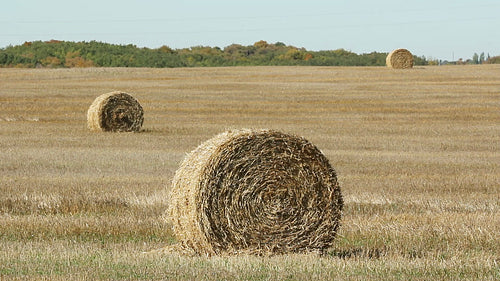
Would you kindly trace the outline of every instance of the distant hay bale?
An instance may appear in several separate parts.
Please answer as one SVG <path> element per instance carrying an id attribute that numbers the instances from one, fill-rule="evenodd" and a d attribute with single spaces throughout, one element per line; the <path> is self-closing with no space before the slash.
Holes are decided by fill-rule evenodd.
<path id="1" fill-rule="evenodd" d="M 239 253 L 258 254 L 322 251 L 331 246 L 339 226 L 343 202 L 335 171 L 320 150 L 304 138 L 293 136 L 270 130 L 238 130 L 224 132 L 203 143 L 183 160 L 173 179 L 167 216 L 173 227 L 173 232 L 179 241 L 175 248 L 204 255 L 233 254 Z"/>
<path id="2" fill-rule="evenodd" d="M 401 69 L 412 68 L 414 63 L 414 59 L 412 54 L 411 53 L 411 52 L 405 49 L 396 49 L 389 53 L 387 57 L 386 58 L 386 65 L 389 67 L 396 69 Z"/>
<path id="3" fill-rule="evenodd" d="M 105 131 L 109 131 L 130 132 L 139 131 L 143 123 L 143 108 L 135 98 L 125 92 L 115 91 L 100 96 L 96 98 L 89 108 L 87 114 L 87 125 L 90 130 Z"/>

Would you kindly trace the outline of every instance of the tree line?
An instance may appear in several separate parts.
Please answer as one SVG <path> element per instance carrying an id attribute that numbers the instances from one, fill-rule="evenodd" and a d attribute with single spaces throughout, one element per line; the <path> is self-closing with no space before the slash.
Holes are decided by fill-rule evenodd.
<path id="1" fill-rule="evenodd" d="M 343 49 L 320 51 L 310 51 L 285 44 L 281 42 L 271 43 L 264 41 L 259 41 L 247 46 L 233 44 L 223 48 L 215 47 L 201 46 L 179 49 L 173 49 L 167 46 L 156 48 L 141 48 L 131 44 L 125 45 L 110 44 L 96 41 L 84 42 L 78 42 L 52 40 L 28 42 L 15 46 L 9 46 L 0 49 L 0 67 L 25 67 L 29 68 L 42 67 L 50 68 L 67 67 L 171 67 L 236 66 L 279 65 L 341 66 L 384 66 L 387 53 L 374 52 L 362 54 L 357 54 Z M 424 57 L 414 56 L 415 65 L 437 64 L 435 60 L 428 60 Z"/>

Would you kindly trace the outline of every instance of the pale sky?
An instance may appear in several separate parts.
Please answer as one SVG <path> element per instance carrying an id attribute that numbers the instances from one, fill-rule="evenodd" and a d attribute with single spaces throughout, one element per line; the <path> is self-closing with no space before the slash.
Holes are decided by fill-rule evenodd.
<path id="1" fill-rule="evenodd" d="M 398 0 L 305 0 L 301 1 L 289 0 L 179 0 L 175 1 L 157 0 L 123 0 L 119 1 L 91 0 L 78 1 L 58 0 L 11 0 L 2 2 L 0 22 L 0 49 L 9 45 L 19 45 L 26 41 L 46 40 L 89 41 L 93 40 L 119 44 L 133 44 L 139 47 L 157 48 L 166 45 L 175 49 L 202 45 L 222 48 L 234 43 L 248 45 L 260 40 L 265 40 L 270 43 L 280 42 L 310 50 L 332 50 L 341 48 L 358 53 L 387 52 L 397 48 L 406 48 L 416 55 L 445 60 L 472 58 L 473 54 L 483 52 L 492 56 L 500 55 L 500 0 Z"/>

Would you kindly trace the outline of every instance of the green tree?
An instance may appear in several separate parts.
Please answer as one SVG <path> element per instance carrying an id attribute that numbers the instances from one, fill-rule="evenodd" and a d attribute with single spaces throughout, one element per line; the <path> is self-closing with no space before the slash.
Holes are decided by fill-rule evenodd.
<path id="1" fill-rule="evenodd" d="M 266 42 L 267 41 L 261 40 L 259 41 L 258 41 L 254 43 L 254 47 L 259 48 L 266 48 L 270 45 Z"/>
<path id="2" fill-rule="evenodd" d="M 477 53 L 474 53 L 473 58 L 472 56 L 472 60 L 473 64 L 479 64 L 479 57 Z"/>
<path id="3" fill-rule="evenodd" d="M 500 56 L 493 56 L 495 57 L 491 57 L 488 59 L 488 63 L 493 64 L 500 64 Z"/>
<path id="4" fill-rule="evenodd" d="M 224 48 L 201 46 L 174 50 L 167 46 L 163 46 L 157 49 L 141 48 L 131 44 L 125 45 L 118 45 L 94 41 L 86 42 L 75 42 L 52 40 L 45 41 L 26 42 L 22 45 L 0 48 L 0 67 L 84 67 L 88 66 L 107 67 L 178 67 L 211 66 L 260 65 L 313 65 L 336 66 L 384 66 L 387 53 L 380 53 L 374 52 L 366 54 L 358 54 L 342 49 L 327 51 L 309 51 L 304 48 L 288 46 L 281 42 L 270 44 L 262 40 L 251 45 L 245 46 L 238 44 L 233 44 Z M 425 57 L 415 57 L 415 65 L 424 65 L 430 63 Z M 485 60 L 484 55 L 480 57 L 476 54 L 477 62 Z M 496 60 L 487 59 L 488 62 Z"/>

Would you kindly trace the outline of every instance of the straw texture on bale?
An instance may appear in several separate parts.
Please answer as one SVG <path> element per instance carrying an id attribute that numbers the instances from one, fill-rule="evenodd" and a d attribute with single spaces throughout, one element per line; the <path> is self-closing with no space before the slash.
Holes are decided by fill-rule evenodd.
<path id="1" fill-rule="evenodd" d="M 143 108 L 135 98 L 128 94 L 120 91 L 116 91 L 114 92 L 106 93 L 96 98 L 89 108 L 87 114 L 87 125 L 90 130 L 99 131 L 107 131 L 130 132 L 139 131 L 143 124 L 144 116 Z"/>
<path id="2" fill-rule="evenodd" d="M 175 235 L 180 243 L 174 246 L 197 254 L 210 255 L 245 253 L 250 254 L 276 254 L 280 253 L 322 251 L 331 246 L 339 226 L 343 202 L 335 171 L 320 150 L 306 139 L 270 130 L 245 130 L 226 131 L 203 143 L 183 160 L 173 179 L 170 194 L 171 201 L 167 213 Z"/>
<path id="3" fill-rule="evenodd" d="M 410 51 L 409 51 L 405 49 L 396 49 L 389 53 L 387 57 L 386 58 L 386 65 L 389 67 L 396 69 L 403 69 L 412 68 L 414 63 L 414 59 L 413 56 Z"/>

